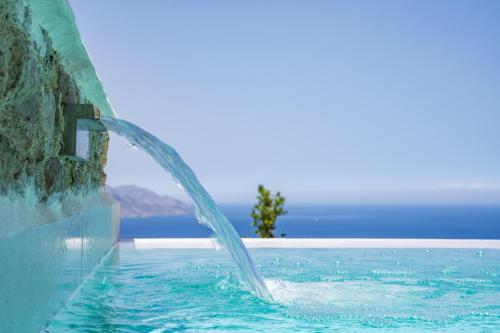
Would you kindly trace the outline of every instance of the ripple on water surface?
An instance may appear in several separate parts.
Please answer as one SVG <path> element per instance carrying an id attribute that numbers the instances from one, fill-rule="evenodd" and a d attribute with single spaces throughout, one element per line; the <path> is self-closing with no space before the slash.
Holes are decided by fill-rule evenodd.
<path id="1" fill-rule="evenodd" d="M 495 332 L 500 330 L 500 251 L 482 251 L 480 256 L 474 250 L 434 250 L 330 249 L 255 249 L 251 252 L 274 298 L 274 302 L 266 303 L 242 289 L 235 274 L 235 266 L 224 251 L 206 250 L 181 250 L 163 249 L 137 250 L 126 244 L 121 244 L 98 271 L 87 281 L 81 290 L 57 316 L 48 328 L 48 332 L 201 332 L 205 331 L 318 332 L 372 332 L 374 328 L 383 328 L 383 332 L 419 332 L 423 330 L 445 332 Z"/>

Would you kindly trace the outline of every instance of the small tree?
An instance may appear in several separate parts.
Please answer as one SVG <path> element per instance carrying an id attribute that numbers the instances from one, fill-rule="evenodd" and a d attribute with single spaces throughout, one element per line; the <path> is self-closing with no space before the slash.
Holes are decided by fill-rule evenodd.
<path id="1" fill-rule="evenodd" d="M 259 185 L 258 188 L 257 204 L 255 204 L 251 214 L 253 220 L 252 225 L 256 228 L 255 231 L 262 238 L 273 238 L 274 236 L 273 232 L 275 228 L 276 221 L 279 216 L 287 214 L 287 212 L 284 208 L 285 198 L 281 196 L 280 192 L 277 192 L 273 197 L 270 191 L 266 189 L 263 185 Z"/>

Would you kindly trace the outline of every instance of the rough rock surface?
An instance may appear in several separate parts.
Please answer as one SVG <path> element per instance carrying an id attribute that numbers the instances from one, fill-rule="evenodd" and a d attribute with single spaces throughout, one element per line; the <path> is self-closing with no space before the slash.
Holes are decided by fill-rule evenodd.
<path id="1" fill-rule="evenodd" d="M 64 125 L 63 108 L 64 103 L 89 103 L 81 97 L 77 86 L 74 81 L 64 70 L 59 56 L 52 46 L 51 41 L 46 32 L 39 28 L 31 26 L 30 13 L 21 0 L 1 0 L 0 5 L 0 196 L 16 193 L 22 194 L 27 185 L 33 184 L 41 201 L 46 200 L 51 194 L 66 191 L 79 192 L 92 190 L 104 185 L 105 177 L 103 170 L 106 160 L 108 141 L 107 133 L 91 132 L 88 161 L 83 162 L 74 160 L 61 154 Z M 32 29 L 38 29 L 43 43 L 35 43 L 31 38 Z"/>

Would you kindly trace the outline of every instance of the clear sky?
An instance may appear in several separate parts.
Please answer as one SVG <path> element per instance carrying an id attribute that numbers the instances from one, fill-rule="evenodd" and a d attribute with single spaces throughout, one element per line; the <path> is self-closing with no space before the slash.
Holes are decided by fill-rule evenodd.
<path id="1" fill-rule="evenodd" d="M 118 115 L 143 127 L 175 147 L 219 202 L 253 201 L 258 183 L 283 192 L 291 202 L 500 202 L 500 1 L 417 0 L 413 1 L 179 1 L 71 0 L 82 36 L 111 101 Z M 111 185 L 135 184 L 178 197 L 181 191 L 145 154 L 130 149 L 122 139 L 113 136 L 109 155 L 108 180 Z"/>

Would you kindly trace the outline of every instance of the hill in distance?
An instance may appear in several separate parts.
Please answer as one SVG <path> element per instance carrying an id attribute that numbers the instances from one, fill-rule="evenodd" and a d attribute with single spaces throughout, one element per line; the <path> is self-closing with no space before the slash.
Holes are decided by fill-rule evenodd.
<path id="1" fill-rule="evenodd" d="M 113 187 L 107 186 L 106 190 L 114 199 L 120 203 L 121 207 L 121 218 L 132 218 L 156 216 L 182 215 L 193 214 L 193 208 L 187 204 L 181 201 L 166 195 L 160 195 L 151 190 L 133 185 L 124 185 L 126 186 Z"/>

